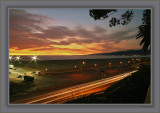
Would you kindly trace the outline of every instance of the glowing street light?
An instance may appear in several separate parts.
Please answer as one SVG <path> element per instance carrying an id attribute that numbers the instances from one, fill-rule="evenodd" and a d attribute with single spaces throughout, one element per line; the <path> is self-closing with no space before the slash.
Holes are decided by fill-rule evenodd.
<path id="1" fill-rule="evenodd" d="M 75 64 L 74 69 L 74 71 L 77 71 L 77 66 Z"/>
<path id="2" fill-rule="evenodd" d="M 12 60 L 12 56 L 9 56 L 9 59 Z"/>
<path id="3" fill-rule="evenodd" d="M 81 73 L 82 71 L 82 65 L 85 65 L 85 61 L 83 61 L 81 65 Z"/>
<path id="4" fill-rule="evenodd" d="M 17 60 L 19 61 L 20 60 L 20 56 L 17 56 L 16 59 Z"/>
<path id="5" fill-rule="evenodd" d="M 97 64 L 94 64 L 95 67 L 97 67 Z"/>
<path id="6" fill-rule="evenodd" d="M 111 67 L 111 62 L 109 62 L 109 67 Z"/>
<path id="7" fill-rule="evenodd" d="M 121 60 L 120 64 L 124 63 L 122 62 Z"/>
<path id="8" fill-rule="evenodd" d="M 130 63 L 130 61 L 127 62 Z"/>
<path id="9" fill-rule="evenodd" d="M 33 56 L 32 59 L 32 60 L 36 61 L 37 60 L 37 56 Z"/>
<path id="10" fill-rule="evenodd" d="M 85 63 L 83 60 L 82 64 L 84 65 Z"/>
<path id="11" fill-rule="evenodd" d="M 45 70 L 47 71 L 49 69 L 46 68 Z"/>

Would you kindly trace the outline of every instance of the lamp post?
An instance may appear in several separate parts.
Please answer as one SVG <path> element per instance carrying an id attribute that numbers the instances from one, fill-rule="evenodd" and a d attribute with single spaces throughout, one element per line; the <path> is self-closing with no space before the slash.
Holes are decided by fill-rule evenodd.
<path id="1" fill-rule="evenodd" d="M 102 79 L 102 88 L 103 86 L 103 80 L 105 71 L 101 70 L 100 73 L 101 71 Z"/>
<path id="2" fill-rule="evenodd" d="M 12 60 L 12 56 L 9 56 L 9 60 Z"/>
<path id="3" fill-rule="evenodd" d="M 20 56 L 17 56 L 16 59 L 17 60 L 19 61 L 20 60 Z"/>
<path id="4" fill-rule="evenodd" d="M 121 60 L 120 64 L 122 67 L 123 62 Z"/>
<path id="5" fill-rule="evenodd" d="M 37 60 L 37 56 L 33 56 L 32 58 L 31 56 L 32 60 L 36 61 Z"/>
<path id="6" fill-rule="evenodd" d="M 77 67 L 78 66 L 74 66 L 74 70 L 76 71 Z"/>
<path id="7" fill-rule="evenodd" d="M 109 62 L 109 69 L 111 66 L 111 62 Z"/>
<path id="8" fill-rule="evenodd" d="M 98 64 L 94 64 L 95 69 L 96 69 L 97 65 Z"/>
<path id="9" fill-rule="evenodd" d="M 12 64 L 12 56 L 9 56 L 9 63 Z"/>
<path id="10" fill-rule="evenodd" d="M 81 65 L 81 71 L 82 73 L 82 68 L 84 64 L 85 66 L 85 61 L 83 61 Z"/>
<path id="11" fill-rule="evenodd" d="M 137 60 L 132 58 L 133 63 L 135 64 L 135 61 L 135 60 Z"/>

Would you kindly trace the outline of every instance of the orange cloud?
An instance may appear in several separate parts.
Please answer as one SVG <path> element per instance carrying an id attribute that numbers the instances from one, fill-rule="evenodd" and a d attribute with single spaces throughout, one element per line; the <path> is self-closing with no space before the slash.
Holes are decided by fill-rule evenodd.
<path id="1" fill-rule="evenodd" d="M 82 55 L 98 53 L 110 52 L 129 49 L 136 49 L 140 48 L 138 42 L 135 38 L 136 36 L 137 30 L 132 28 L 124 29 L 117 31 L 112 32 L 108 32 L 106 29 L 99 26 L 98 25 L 93 27 L 93 29 L 89 30 L 80 25 L 77 26 L 71 29 L 71 28 L 64 26 L 57 26 L 49 25 L 49 21 L 51 23 L 56 21 L 55 19 L 40 15 L 32 14 L 22 10 L 12 10 L 10 11 L 9 22 L 10 29 L 9 36 L 9 40 L 10 50 L 9 48 L 10 55 L 31 55 L 35 54 L 40 55 Z"/>

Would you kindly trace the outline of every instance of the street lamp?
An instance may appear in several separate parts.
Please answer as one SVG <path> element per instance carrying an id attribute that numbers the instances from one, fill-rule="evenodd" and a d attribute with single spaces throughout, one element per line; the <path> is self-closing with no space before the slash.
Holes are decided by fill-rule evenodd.
<path id="1" fill-rule="evenodd" d="M 16 59 L 17 60 L 19 61 L 20 60 L 20 56 L 17 56 Z"/>
<path id="2" fill-rule="evenodd" d="M 127 62 L 130 63 L 130 61 Z"/>
<path id="3" fill-rule="evenodd" d="M 9 59 L 12 60 L 12 56 L 9 56 Z"/>
<path id="4" fill-rule="evenodd" d="M 120 64 L 124 63 L 122 62 L 121 60 Z"/>
<path id="5" fill-rule="evenodd" d="M 83 60 L 82 64 L 84 65 L 85 63 Z"/>
<path id="6" fill-rule="evenodd" d="M 102 79 L 102 88 L 103 86 L 103 80 L 105 72 L 106 71 L 101 70 L 100 73 L 101 71 Z"/>
<path id="7" fill-rule="evenodd" d="M 33 56 L 32 59 L 32 60 L 36 61 L 37 60 L 37 56 Z"/>
<path id="8" fill-rule="evenodd" d="M 95 70 L 97 68 L 97 64 L 94 64 Z"/>
<path id="9" fill-rule="evenodd" d="M 109 62 L 109 66 L 110 68 L 112 63 L 110 62 Z"/>
<path id="10" fill-rule="evenodd" d="M 75 71 L 77 68 L 77 66 L 74 66 Z"/>
<path id="11" fill-rule="evenodd" d="M 81 65 L 81 73 L 82 71 L 82 65 L 85 65 L 85 61 L 83 61 Z"/>

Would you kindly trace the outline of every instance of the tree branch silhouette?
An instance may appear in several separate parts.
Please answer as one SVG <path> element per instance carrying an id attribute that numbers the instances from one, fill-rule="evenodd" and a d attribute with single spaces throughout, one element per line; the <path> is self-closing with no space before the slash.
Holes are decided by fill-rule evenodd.
<path id="1" fill-rule="evenodd" d="M 124 13 L 119 17 L 121 18 L 118 18 L 111 15 L 115 14 L 117 11 L 118 13 L 117 9 L 90 9 L 89 11 L 89 15 L 95 20 L 106 20 L 110 17 L 112 17 L 109 21 L 109 26 L 112 27 L 118 25 L 128 25 L 130 23 L 134 16 L 133 10 L 131 9 L 129 9 Z M 142 25 L 138 26 L 137 28 L 139 29 L 138 33 L 136 37 L 136 39 L 138 39 L 142 38 L 141 43 L 140 41 L 140 45 L 141 45 L 143 50 L 145 51 L 143 52 L 146 52 L 150 45 L 151 31 L 151 13 L 150 9 L 147 9 L 143 11 Z"/>

